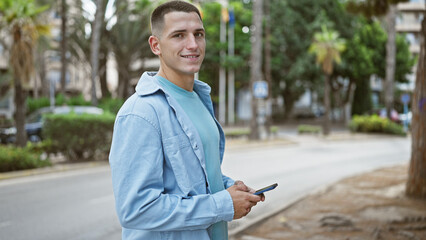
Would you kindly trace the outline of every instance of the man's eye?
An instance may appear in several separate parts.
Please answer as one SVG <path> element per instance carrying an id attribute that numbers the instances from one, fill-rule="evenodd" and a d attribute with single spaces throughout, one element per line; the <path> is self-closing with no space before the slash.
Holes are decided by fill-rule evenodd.
<path id="1" fill-rule="evenodd" d="M 183 36 L 183 34 L 177 34 L 173 36 L 176 38 L 182 38 Z"/>
<path id="2" fill-rule="evenodd" d="M 196 33 L 195 36 L 198 37 L 204 37 L 204 33 L 199 32 L 201 33 Z"/>

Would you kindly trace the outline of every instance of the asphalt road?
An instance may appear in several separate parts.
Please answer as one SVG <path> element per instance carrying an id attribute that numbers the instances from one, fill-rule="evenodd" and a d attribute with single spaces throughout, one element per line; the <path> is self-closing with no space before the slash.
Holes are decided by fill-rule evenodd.
<path id="1" fill-rule="evenodd" d="M 243 181 L 252 188 L 256 189 L 278 182 L 278 186 L 275 190 L 265 193 L 266 201 L 255 206 L 247 217 L 230 223 L 230 233 L 236 233 L 239 228 L 263 218 L 266 215 L 280 210 L 309 193 L 320 190 L 345 177 L 387 166 L 408 163 L 411 149 L 411 139 L 407 138 L 392 137 L 388 138 L 378 137 L 353 140 L 333 141 L 319 141 L 310 137 L 302 138 L 298 137 L 296 145 L 290 145 L 284 148 L 271 147 L 267 148 L 256 148 L 240 150 L 231 150 L 227 152 L 224 160 L 223 169 L 224 174 Z"/>
<path id="2" fill-rule="evenodd" d="M 376 168 L 398 164 L 407 163 L 410 155 L 410 138 L 370 138 L 354 140 L 320 142 L 307 138 L 299 138 L 300 143 L 281 146 L 276 145 L 267 147 L 231 148 L 226 152 L 223 167 L 224 173 L 236 179 L 241 179 L 254 188 L 259 188 L 277 182 L 278 188 L 266 194 L 267 201 L 257 205 L 245 219 L 232 222 L 230 226 L 230 232 L 235 231 L 243 225 L 254 221 L 262 215 L 277 210 L 314 190 L 345 177 Z M 112 193 L 109 167 L 105 165 L 100 167 L 28 177 L 0 181 L 0 240 L 58 240 L 98 240 L 121 239 L 120 227 L 116 218 Z"/>

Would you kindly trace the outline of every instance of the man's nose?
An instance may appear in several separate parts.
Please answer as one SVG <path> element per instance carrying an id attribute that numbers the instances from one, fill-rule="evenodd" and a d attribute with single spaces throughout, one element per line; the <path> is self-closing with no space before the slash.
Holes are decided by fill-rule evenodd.
<path id="1" fill-rule="evenodd" d="M 198 44 L 194 35 L 190 34 L 187 39 L 187 41 L 186 45 L 187 49 L 196 49 L 198 46 Z"/>

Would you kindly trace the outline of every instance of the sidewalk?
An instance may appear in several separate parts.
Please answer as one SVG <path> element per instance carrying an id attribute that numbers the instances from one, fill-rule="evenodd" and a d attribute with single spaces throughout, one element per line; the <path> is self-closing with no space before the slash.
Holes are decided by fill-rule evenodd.
<path id="1" fill-rule="evenodd" d="M 408 166 L 402 165 L 377 170 L 342 180 L 323 191 L 306 197 L 257 225 L 234 236 L 230 240 L 265 240 L 269 239 L 292 240 L 323 240 L 327 239 L 352 240 L 370 239 L 375 240 L 393 240 L 406 239 L 419 240 L 426 239 L 426 201 L 407 198 L 404 193 L 407 176 Z"/>

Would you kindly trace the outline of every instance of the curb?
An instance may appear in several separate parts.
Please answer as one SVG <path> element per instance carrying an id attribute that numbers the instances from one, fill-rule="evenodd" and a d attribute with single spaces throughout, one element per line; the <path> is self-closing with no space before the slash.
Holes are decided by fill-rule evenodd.
<path id="1" fill-rule="evenodd" d="M 49 167 L 32 169 L 16 171 L 1 173 L 0 174 L 0 181 L 10 179 L 38 175 L 52 173 L 61 172 L 84 169 L 107 165 L 109 163 L 106 161 L 96 161 L 92 162 L 80 163 L 75 163 L 59 164 Z"/>

